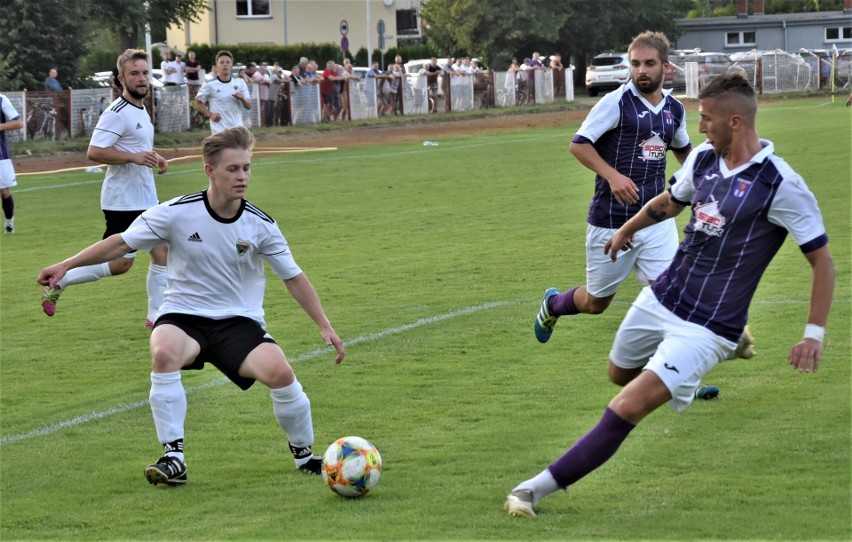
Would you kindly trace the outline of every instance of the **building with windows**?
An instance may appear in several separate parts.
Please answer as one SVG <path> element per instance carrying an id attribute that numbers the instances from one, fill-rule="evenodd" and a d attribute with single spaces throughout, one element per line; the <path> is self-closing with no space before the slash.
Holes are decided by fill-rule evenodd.
<path id="1" fill-rule="evenodd" d="M 302 43 L 338 43 L 354 55 L 360 48 L 387 50 L 409 41 L 422 41 L 420 18 L 420 0 L 208 0 L 208 10 L 198 23 L 185 23 L 180 27 L 170 27 L 167 31 L 167 45 L 182 50 L 192 43 L 290 45 Z"/>
<path id="2" fill-rule="evenodd" d="M 843 49 L 852 48 L 852 0 L 844 0 L 844 10 L 839 11 L 765 15 L 764 10 L 764 0 L 754 0 L 752 14 L 748 11 L 748 0 L 736 0 L 737 16 L 681 19 L 676 22 L 683 33 L 676 41 L 675 48 L 723 52 L 728 54 L 755 49 L 764 50 L 780 50 L 796 52 L 802 49 L 810 50 Z"/>

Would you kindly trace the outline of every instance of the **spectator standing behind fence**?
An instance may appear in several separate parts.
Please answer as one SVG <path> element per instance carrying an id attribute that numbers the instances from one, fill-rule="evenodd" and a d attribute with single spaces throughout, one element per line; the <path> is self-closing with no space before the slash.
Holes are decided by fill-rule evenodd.
<path id="1" fill-rule="evenodd" d="M 118 98 L 122 93 L 123 89 L 122 85 L 119 79 L 119 71 L 117 66 L 114 66 L 111 73 L 110 78 L 110 85 L 113 91 L 112 99 L 114 100 Z"/>
<path id="2" fill-rule="evenodd" d="M 174 78 L 177 85 L 183 85 L 186 83 L 185 78 L 185 73 L 186 65 L 181 54 L 176 54 L 175 60 L 173 64 L 175 69 L 175 74 Z"/>
<path id="3" fill-rule="evenodd" d="M 271 79 L 268 73 L 266 66 L 262 65 L 258 66 L 252 62 L 254 70 L 251 76 L 252 81 L 257 87 L 258 98 L 260 102 L 260 110 L 261 126 L 271 126 L 272 104 L 270 97 Z"/>
<path id="4" fill-rule="evenodd" d="M 195 98 L 199 89 L 203 82 L 201 79 L 201 64 L 196 59 L 196 55 L 195 51 L 189 51 L 185 69 L 185 76 L 188 87 L 190 100 L 193 101 Z"/>
<path id="5" fill-rule="evenodd" d="M 251 109 L 251 95 L 245 81 L 237 77 L 232 77 L 233 61 L 233 56 L 229 51 L 221 50 L 216 54 L 216 63 L 217 77 L 205 83 L 199 90 L 196 100 L 196 107 L 206 118 L 210 119 L 211 132 L 215 134 L 227 128 L 243 125 L 243 116 L 242 111 Z"/>
<path id="6" fill-rule="evenodd" d="M 337 66 L 335 61 L 329 60 L 322 74 L 322 78 L 319 84 L 322 102 L 322 117 L 323 121 L 337 120 L 341 110 L 339 83 L 343 78 L 338 76 Z"/>
<path id="7" fill-rule="evenodd" d="M 354 66 L 349 62 L 344 64 L 343 77 L 344 78 L 341 95 L 341 109 L 340 119 L 347 120 L 351 118 L 351 107 L 350 96 L 357 91 L 356 82 L 362 80 L 354 73 Z"/>
<path id="8" fill-rule="evenodd" d="M 57 79 L 58 73 L 57 68 L 51 68 L 49 71 L 49 76 L 45 79 L 44 86 L 45 91 L 61 91 L 63 90 L 61 85 Z"/>
<path id="9" fill-rule="evenodd" d="M 15 233 L 14 222 L 14 202 L 11 187 L 16 186 L 16 176 L 6 136 L 6 131 L 22 129 L 23 125 L 20 115 L 5 95 L 0 94 L 0 198 L 2 198 L 2 207 L 5 218 L 5 234 L 11 234 Z"/>
<path id="10" fill-rule="evenodd" d="M 437 57 L 431 57 L 430 62 L 424 69 L 426 77 L 428 89 L 428 95 L 430 103 L 430 113 L 436 113 L 437 111 L 439 84 L 438 78 L 442 74 L 443 70 L 437 61 Z"/>
<path id="11" fill-rule="evenodd" d="M 174 62 L 171 58 L 171 54 L 170 51 L 163 51 L 162 56 L 161 69 L 163 73 L 163 83 L 167 86 L 177 86 L 176 77 L 177 70 Z"/>
<path id="12" fill-rule="evenodd" d="M 116 59 L 124 89 L 122 96 L 112 102 L 100 117 L 92 135 L 86 156 L 91 160 L 108 166 L 101 190 L 101 206 L 106 224 L 104 238 L 123 231 L 144 211 L 158 203 L 153 171 L 155 167 L 160 174 L 167 172 L 168 162 L 154 150 L 154 128 L 143 103 L 150 91 L 148 58 L 146 51 L 129 49 Z M 42 297 L 42 309 L 47 316 L 53 316 L 59 296 L 70 286 L 99 280 L 105 277 L 119 275 L 129 271 L 135 260 L 135 250 L 119 255 L 107 262 L 76 268 L 57 281 L 45 287 Z M 148 309 L 145 327 L 150 328 L 162 301 L 166 283 L 167 248 L 164 244 L 150 249 L 151 262 L 147 277 Z"/>
<path id="13" fill-rule="evenodd" d="M 555 54 L 550 56 L 549 66 L 552 71 L 554 86 L 554 95 L 561 95 L 564 91 L 564 67 L 561 61 L 561 55 Z"/>

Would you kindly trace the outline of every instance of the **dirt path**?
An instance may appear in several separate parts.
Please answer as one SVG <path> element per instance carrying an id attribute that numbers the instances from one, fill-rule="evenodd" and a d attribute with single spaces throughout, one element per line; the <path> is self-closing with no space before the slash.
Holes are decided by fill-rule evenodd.
<path id="1" fill-rule="evenodd" d="M 478 119 L 453 120 L 442 122 L 432 119 L 428 122 L 398 125 L 379 125 L 344 128 L 331 131 L 279 136 L 259 131 L 258 149 L 266 147 L 329 147 L 348 148 L 374 145 L 384 143 L 396 143 L 417 142 L 459 136 L 464 134 L 477 135 L 505 132 L 536 127 L 556 127 L 581 122 L 589 110 L 587 106 L 575 110 L 541 113 L 502 115 Z M 87 160 L 84 153 L 69 153 L 61 155 L 41 156 L 19 156 L 13 158 L 16 173 L 27 173 L 53 171 L 61 169 L 90 166 L 94 164 Z M 168 159 L 198 154 L 198 149 L 160 149 L 161 154 Z"/>

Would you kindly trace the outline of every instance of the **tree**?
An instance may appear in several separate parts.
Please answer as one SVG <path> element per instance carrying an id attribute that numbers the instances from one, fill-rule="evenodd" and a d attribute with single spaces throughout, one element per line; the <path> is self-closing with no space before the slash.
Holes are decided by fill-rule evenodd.
<path id="1" fill-rule="evenodd" d="M 164 28 L 170 25 L 174 25 L 179 27 L 187 21 L 196 22 L 200 21 L 200 14 L 208 9 L 208 0 L 150 0 L 146 2 L 138 0 L 91 0 L 89 3 L 95 6 L 91 11 L 95 13 L 98 21 L 105 27 L 113 31 L 118 38 L 118 50 L 122 51 L 128 48 L 135 48 L 139 46 L 140 36 L 144 35 L 146 19 L 150 24 L 152 28 Z"/>
<path id="2" fill-rule="evenodd" d="M 493 67 L 504 67 L 511 56 L 528 56 L 534 49 L 544 53 L 560 52 L 565 58 L 572 57 L 582 71 L 587 57 L 605 50 L 625 50 L 633 36 L 645 30 L 651 29 L 664 32 L 671 40 L 679 34 L 675 19 L 685 16 L 692 4 L 691 0 L 659 0 L 651 7 L 645 2 L 625 2 L 621 0 L 564 0 L 549 2 L 538 0 L 506 0 L 499 2 L 485 2 L 478 0 L 430 0 L 422 5 L 422 17 L 427 23 L 426 37 L 436 49 L 454 53 L 463 52 L 489 58 Z"/>
<path id="3" fill-rule="evenodd" d="M 83 3 L 64 0 L 5 0 L 4 15 L 0 19 L 0 34 L 4 43 L 0 47 L 0 90 L 43 90 L 43 82 L 51 67 L 56 67 L 59 73 L 58 79 L 63 86 L 75 86 L 79 85 L 78 68 L 81 57 L 86 53 L 86 44 L 89 33 L 89 10 L 82 7 Z"/>

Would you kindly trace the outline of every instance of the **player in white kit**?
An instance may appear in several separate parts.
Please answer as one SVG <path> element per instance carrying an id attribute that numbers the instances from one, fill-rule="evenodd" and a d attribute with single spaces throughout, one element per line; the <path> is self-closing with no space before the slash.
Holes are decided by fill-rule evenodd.
<path id="1" fill-rule="evenodd" d="M 249 110 L 251 106 L 251 97 L 248 87 L 242 77 L 232 77 L 233 61 L 233 55 L 228 51 L 218 51 L 216 58 L 216 77 L 204 83 L 196 95 L 196 108 L 204 116 L 210 120 L 211 133 L 216 133 L 230 127 L 243 126 L 243 109 Z"/>
<path id="2" fill-rule="evenodd" d="M 311 452 L 314 437 L 310 403 L 285 356 L 266 329 L 262 307 L 266 281 L 264 262 L 268 263 L 300 306 L 317 323 L 323 342 L 336 348 L 336 363 L 344 361 L 344 347 L 325 314 L 315 289 L 296 263 L 275 220 L 244 199 L 250 178 L 251 152 L 255 139 L 246 128 L 237 126 L 207 137 L 201 147 L 209 189 L 168 201 L 143 212 L 128 229 L 91 246 L 68 260 L 43 269 L 37 281 L 51 287 L 69 270 L 110 260 L 132 249 L 146 249 L 164 242 L 169 246 L 168 286 L 150 340 L 152 363 L 150 402 L 158 439 L 165 449 L 162 457 L 144 470 L 149 483 L 174 485 L 186 483 L 186 463 L 184 459 L 184 424 L 187 408 L 186 394 L 181 382 L 181 369 L 202 369 L 206 362 L 215 366 L 241 389 L 248 389 L 257 379 L 270 389 L 274 416 L 287 435 L 298 471 L 320 475 L 322 459 Z"/>
<path id="3" fill-rule="evenodd" d="M 111 104 L 100 117 L 92 135 L 87 155 L 89 159 L 108 166 L 101 192 L 101 205 L 107 225 L 103 238 L 122 232 L 145 210 L 158 203 L 153 173 L 155 167 L 160 175 L 168 170 L 168 162 L 154 150 L 154 128 L 144 104 L 150 88 L 147 55 L 146 51 L 129 49 L 117 58 L 120 81 L 123 87 L 122 95 Z M 99 280 L 105 277 L 123 274 L 130 270 L 135 260 L 135 250 L 119 256 L 110 262 L 74 269 L 61 280 L 45 288 L 42 297 L 42 308 L 47 316 L 54 316 L 59 297 L 69 286 Z M 150 247 L 151 260 L 147 277 L 148 308 L 145 327 L 150 328 L 160 304 L 166 284 L 166 269 L 167 249 L 165 245 Z"/>
<path id="4" fill-rule="evenodd" d="M 675 177 L 674 185 L 648 203 L 610 238 L 604 249 L 615 262 L 622 250 L 630 248 L 636 232 L 677 215 L 688 205 L 693 208 L 690 222 L 672 263 L 652 285 L 644 288 L 621 323 L 610 353 L 610 362 L 633 377 L 609 404 L 598 424 L 540 474 L 516 486 L 506 499 L 504 509 L 513 516 L 534 516 L 537 502 L 559 489 L 567 488 L 609 460 L 639 421 L 667 402 L 676 412 L 688 408 L 701 377 L 734 352 L 747 320 L 748 308 L 763 273 L 790 233 L 812 268 L 811 299 L 803 339 L 790 349 L 788 362 L 801 373 L 818 370 L 824 334 L 832 300 L 835 272 L 821 215 L 815 198 L 802 179 L 786 162 L 774 155 L 773 143 L 759 138 L 755 128 L 757 102 L 753 87 L 738 73 L 726 73 L 706 84 L 699 93 L 700 130 L 708 141 L 694 149 Z"/>

